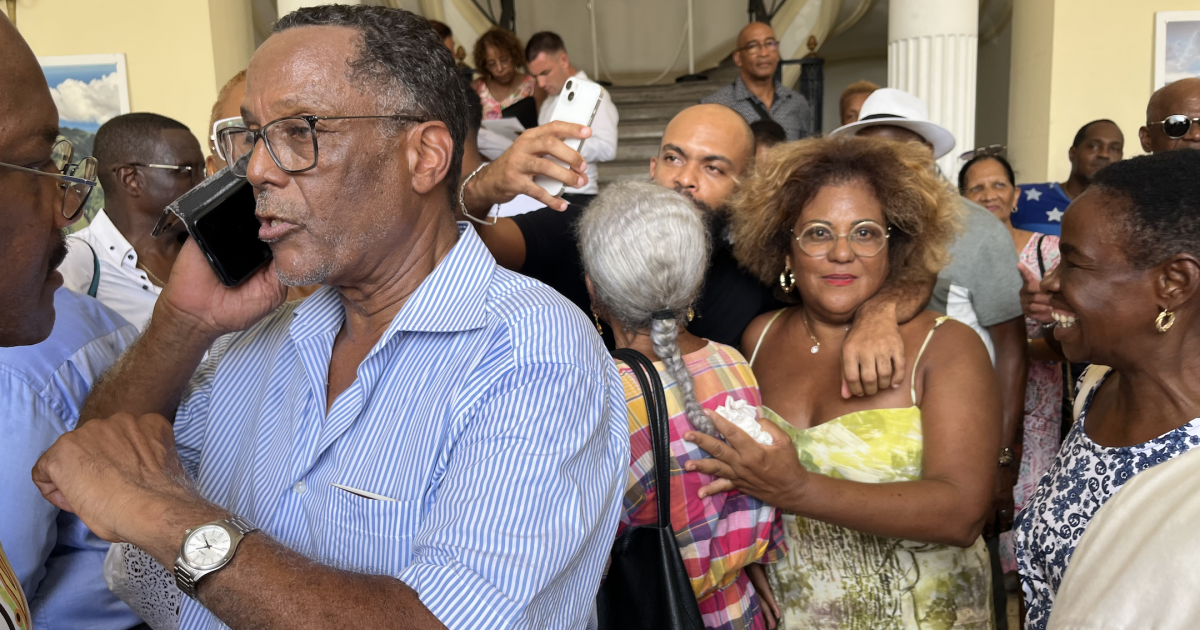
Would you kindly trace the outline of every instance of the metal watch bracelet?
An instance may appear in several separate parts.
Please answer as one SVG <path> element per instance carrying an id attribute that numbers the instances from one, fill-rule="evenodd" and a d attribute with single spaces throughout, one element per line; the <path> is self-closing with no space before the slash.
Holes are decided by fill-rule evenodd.
<path id="1" fill-rule="evenodd" d="M 183 548 L 189 536 L 185 536 L 180 552 L 174 563 L 174 573 L 176 584 L 180 591 L 192 599 L 196 599 L 196 585 L 199 580 L 207 575 L 227 566 L 235 554 L 242 537 L 259 529 L 241 517 L 236 515 L 229 518 L 211 522 L 189 530 L 189 534 L 197 529 L 206 525 L 215 524 L 224 526 L 233 530 L 238 536 L 232 537 L 234 541 L 229 554 L 224 561 L 218 566 L 200 573 L 196 575 L 194 570 L 183 561 Z"/>

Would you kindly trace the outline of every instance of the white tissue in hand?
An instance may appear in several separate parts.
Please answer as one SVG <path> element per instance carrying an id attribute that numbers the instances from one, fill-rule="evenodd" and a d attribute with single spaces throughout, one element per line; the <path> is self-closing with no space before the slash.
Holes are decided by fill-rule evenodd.
<path id="1" fill-rule="evenodd" d="M 757 408 L 750 405 L 744 400 L 734 400 L 731 396 L 727 396 L 725 404 L 717 408 L 716 412 L 746 433 L 758 443 L 766 445 L 773 445 L 773 439 L 770 434 L 763 430 L 757 419 Z"/>

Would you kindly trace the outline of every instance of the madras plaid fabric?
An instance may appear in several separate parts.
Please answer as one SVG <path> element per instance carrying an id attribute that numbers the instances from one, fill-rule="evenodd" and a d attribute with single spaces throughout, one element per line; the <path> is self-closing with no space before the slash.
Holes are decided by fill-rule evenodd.
<path id="1" fill-rule="evenodd" d="M 707 628 L 727 630 L 762 629 L 758 598 L 743 568 L 752 563 L 773 563 L 786 552 L 781 517 L 777 509 L 738 491 L 699 499 L 698 490 L 715 478 L 709 475 L 683 471 L 684 462 L 709 457 L 704 451 L 682 438 L 684 433 L 695 429 L 684 413 L 683 398 L 679 388 L 660 362 L 655 364 L 662 379 L 668 404 L 671 454 L 671 518 L 680 551 Z M 618 362 L 627 400 L 631 452 L 630 469 L 619 533 L 632 526 L 656 523 L 654 464 L 646 409 L 641 391 L 628 366 Z M 712 341 L 704 349 L 684 356 L 686 367 L 694 378 L 697 400 L 708 410 L 724 404 L 727 396 L 761 407 L 761 398 L 754 375 L 742 355 L 732 348 Z"/>

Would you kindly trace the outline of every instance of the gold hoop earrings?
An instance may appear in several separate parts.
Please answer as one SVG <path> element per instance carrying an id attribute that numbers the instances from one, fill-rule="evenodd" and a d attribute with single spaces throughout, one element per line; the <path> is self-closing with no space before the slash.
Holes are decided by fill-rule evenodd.
<path id="1" fill-rule="evenodd" d="M 785 264 L 785 268 L 781 273 L 779 277 L 779 283 L 782 290 L 785 294 L 789 294 L 793 291 L 795 283 L 795 278 L 789 265 Z"/>
<path id="2" fill-rule="evenodd" d="M 1173 325 L 1175 321 L 1175 314 L 1171 311 L 1164 309 L 1158 316 L 1155 323 L 1157 331 L 1160 333 L 1166 333 Z"/>
<path id="3" fill-rule="evenodd" d="M 598 334 L 603 335 L 603 330 L 597 313 L 593 309 L 592 313 Z"/>

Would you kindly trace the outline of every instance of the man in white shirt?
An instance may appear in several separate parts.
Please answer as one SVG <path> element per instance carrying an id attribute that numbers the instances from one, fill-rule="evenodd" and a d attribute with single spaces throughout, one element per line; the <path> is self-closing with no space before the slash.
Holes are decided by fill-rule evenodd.
<path id="1" fill-rule="evenodd" d="M 571 66 L 562 38 L 553 32 L 544 31 L 535 34 L 530 38 L 525 51 L 528 70 L 537 80 L 538 86 L 547 92 L 548 96 L 543 102 L 539 111 L 538 124 L 543 125 L 551 121 L 558 97 L 568 79 L 590 80 L 586 73 Z M 584 142 L 580 153 L 586 162 L 587 183 L 581 188 L 565 188 L 563 197 L 573 203 L 586 204 L 598 191 L 598 162 L 612 161 L 616 156 L 619 115 L 609 93 L 605 89 L 599 108 L 591 125 L 592 134 Z"/>
<path id="2" fill-rule="evenodd" d="M 186 236 L 181 224 L 173 232 L 151 237 L 152 230 L 166 206 L 205 178 L 205 160 L 198 142 L 186 126 L 170 118 L 150 113 L 136 113 L 115 117 L 100 127 L 94 145 L 100 183 L 104 190 L 106 207 L 93 218 L 88 227 L 69 237 L 69 253 L 60 268 L 66 288 L 95 297 L 140 329 L 144 328 Z"/>

